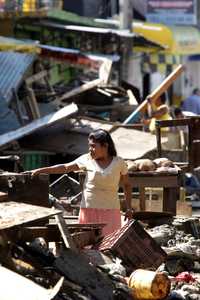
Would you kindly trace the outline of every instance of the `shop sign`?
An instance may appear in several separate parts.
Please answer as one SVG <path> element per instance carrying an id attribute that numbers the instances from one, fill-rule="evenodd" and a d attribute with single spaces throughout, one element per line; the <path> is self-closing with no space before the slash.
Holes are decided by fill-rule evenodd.
<path id="1" fill-rule="evenodd" d="M 197 0 L 147 0 L 147 20 L 150 22 L 157 23 L 161 23 L 171 25 L 196 25 L 197 23 Z"/>

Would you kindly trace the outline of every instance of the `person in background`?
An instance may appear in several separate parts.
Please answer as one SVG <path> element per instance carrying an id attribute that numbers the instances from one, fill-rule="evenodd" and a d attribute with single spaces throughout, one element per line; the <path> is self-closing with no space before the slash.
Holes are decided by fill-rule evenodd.
<path id="1" fill-rule="evenodd" d="M 149 131 L 154 134 L 155 132 L 156 126 L 156 121 L 159 120 L 170 120 L 172 119 L 168 105 L 166 103 L 166 99 L 165 94 L 162 94 L 161 96 L 156 99 L 153 103 L 149 102 L 150 106 L 149 116 L 145 121 L 144 119 L 144 124 L 148 125 Z M 169 131 L 169 128 L 167 127 L 162 127 L 161 130 L 162 134 Z"/>
<path id="2" fill-rule="evenodd" d="M 200 115 L 200 90 L 197 88 L 196 87 L 193 91 L 192 95 L 185 99 L 182 104 L 181 107 L 182 111 L 186 111 L 191 112 L 197 115 Z"/>
<path id="3" fill-rule="evenodd" d="M 117 155 L 113 140 L 108 132 L 102 129 L 98 129 L 89 134 L 88 143 L 89 149 L 89 153 L 84 154 L 75 160 L 69 163 L 36 169 L 31 171 L 33 176 L 41 173 L 54 174 L 62 174 L 77 171 L 81 171 L 85 173 L 85 179 L 83 185 L 83 190 L 79 215 L 79 223 L 83 224 L 86 223 L 106 223 L 106 225 L 103 229 L 103 234 L 105 235 L 113 232 L 121 227 L 121 220 L 120 203 L 118 197 L 119 182 L 122 181 L 127 208 L 125 218 L 129 219 L 132 217 L 131 200 L 132 189 L 129 181 L 127 165 L 123 159 Z"/>

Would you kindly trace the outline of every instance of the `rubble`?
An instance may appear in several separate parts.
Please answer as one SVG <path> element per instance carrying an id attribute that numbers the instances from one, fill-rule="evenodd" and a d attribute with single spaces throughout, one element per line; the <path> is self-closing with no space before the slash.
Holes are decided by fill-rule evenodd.
<path id="1" fill-rule="evenodd" d="M 7 198 L 2 198 L 1 207 L 1 217 L 0 228 L 1 232 L 0 255 L 2 267 L 12 271 L 32 281 L 37 285 L 42 286 L 47 293 L 58 282 L 63 278 L 56 296 L 51 299 L 65 299 L 69 300 L 84 299 L 142 299 L 134 296 L 133 288 L 129 284 L 131 274 L 139 269 L 143 269 L 143 273 L 150 271 L 155 275 L 159 271 L 171 284 L 171 292 L 167 292 L 169 300 L 175 293 L 186 299 L 194 299 L 198 295 L 200 281 L 196 275 L 198 271 L 197 267 L 200 262 L 199 247 L 200 243 L 199 218 L 175 217 L 170 213 L 162 212 L 139 212 L 134 215 L 139 221 L 134 220 L 124 225 L 121 230 L 111 236 L 107 236 L 102 239 L 101 232 L 104 224 L 89 224 L 82 225 L 76 223 L 76 216 L 67 216 L 64 210 L 50 208 L 53 202 L 49 202 L 48 193 L 48 176 L 42 175 L 32 179 L 29 174 L 22 174 L 3 172 L 0 176 L 0 184 L 3 195 L 7 194 Z M 80 194 L 80 185 L 75 181 L 71 183 L 69 178 L 62 177 L 60 181 L 55 181 L 51 188 L 54 194 L 61 197 L 68 191 L 62 183 L 70 183 L 75 193 Z M 178 276 L 183 272 L 188 272 L 188 278 L 195 278 L 195 281 L 184 282 L 186 277 Z M 159 226 L 155 226 L 156 222 L 152 223 L 152 218 L 157 218 L 157 222 L 170 222 Z M 160 299 L 164 298 L 153 295 L 151 299 Z M 36 296 L 35 287 L 32 294 Z M 147 284 L 142 280 L 143 285 Z"/>
<path id="2" fill-rule="evenodd" d="M 157 147 L 155 136 L 124 124 L 119 124 L 83 117 L 73 117 L 79 110 L 83 111 L 81 100 L 86 92 L 94 92 L 93 88 L 109 97 L 117 91 L 113 88 L 101 85 L 107 83 L 110 73 L 112 62 L 105 59 L 101 61 L 98 57 L 82 56 L 74 52 L 69 55 L 66 51 L 44 46 L 42 50 L 44 55 L 55 56 L 60 59 L 81 58 L 83 65 L 98 69 L 98 78 L 84 84 L 70 91 L 50 87 L 50 90 L 34 89 L 34 85 L 39 87 L 38 80 L 45 80 L 48 71 L 44 70 L 25 79 L 25 84 L 29 97 L 31 112 L 32 122 L 7 134 L 1 135 L 0 147 L 3 149 L 12 143 L 28 136 L 36 147 L 43 146 L 60 153 L 75 155 L 82 154 L 87 148 L 87 135 L 94 128 L 104 128 L 109 130 L 116 145 L 119 155 L 130 161 L 130 180 L 133 187 L 139 188 L 140 193 L 140 214 L 135 214 L 135 219 L 128 222 L 119 230 L 110 235 L 103 237 L 102 232 L 103 224 L 78 224 L 76 215 L 70 216 L 66 212 L 65 207 L 77 208 L 76 206 L 81 194 L 81 182 L 69 186 L 70 178 L 64 175 L 49 186 L 48 176 L 42 175 L 32 178 L 30 174 L 21 174 L 3 171 L 0 175 L 0 262 L 2 266 L 0 272 L 3 278 L 3 273 L 15 274 L 15 284 L 18 280 L 17 277 L 21 275 L 26 286 L 26 279 L 31 281 L 33 291 L 29 292 L 36 300 L 38 288 L 44 294 L 43 299 L 68 300 L 86 299 L 84 300 L 153 299 L 158 300 L 168 296 L 173 298 L 173 293 L 179 294 L 185 299 L 193 299 L 198 296 L 200 280 L 195 276 L 200 257 L 199 247 L 200 243 L 199 219 L 186 218 L 181 220 L 173 217 L 176 213 L 177 192 L 180 187 L 180 175 L 181 171 L 170 159 L 162 158 L 153 160 L 141 158 Z M 144 215 L 145 206 L 144 191 L 146 186 L 151 187 L 157 186 L 163 188 L 163 210 L 161 214 Z M 41 117 L 35 97 L 45 92 L 49 98 L 54 97 L 57 105 L 58 111 Z M 40 129 L 44 130 L 42 138 L 35 138 L 29 136 L 34 132 L 38 133 Z M 52 137 L 52 129 L 56 139 L 49 139 L 48 129 Z M 10 295 L 9 300 L 17 300 L 17 295 Z M 151 280 L 146 281 L 147 274 L 151 274 Z M 76 104 L 68 104 L 72 99 L 76 100 Z M 157 223 L 167 224 L 151 228 Z M 85 109 L 90 112 L 89 104 Z M 53 194 L 49 198 L 49 191 Z M 61 104 L 66 106 L 60 109 Z M 73 63 L 78 64 L 78 60 Z"/>

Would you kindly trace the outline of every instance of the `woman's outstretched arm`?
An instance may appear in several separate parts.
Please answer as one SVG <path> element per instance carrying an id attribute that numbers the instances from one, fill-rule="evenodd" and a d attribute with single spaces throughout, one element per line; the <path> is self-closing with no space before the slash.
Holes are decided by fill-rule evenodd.
<path id="1" fill-rule="evenodd" d="M 36 169 L 29 171 L 33 174 L 31 175 L 34 176 L 40 174 L 62 174 L 76 171 L 81 170 L 75 162 L 70 162 L 70 163 L 54 165 L 53 166 L 45 167 Z"/>

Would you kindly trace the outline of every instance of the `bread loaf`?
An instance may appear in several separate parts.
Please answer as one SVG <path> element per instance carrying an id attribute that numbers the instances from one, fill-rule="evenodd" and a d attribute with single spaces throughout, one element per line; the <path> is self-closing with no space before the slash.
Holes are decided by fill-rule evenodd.
<path id="1" fill-rule="evenodd" d="M 170 160 L 167 158 L 158 158 L 153 161 L 156 165 L 157 168 L 162 167 L 174 167 L 174 163 Z"/>
<path id="2" fill-rule="evenodd" d="M 136 168 L 137 171 L 154 171 L 156 168 L 156 166 L 152 160 L 148 159 L 139 159 L 134 161 Z"/>

